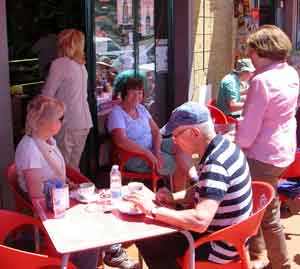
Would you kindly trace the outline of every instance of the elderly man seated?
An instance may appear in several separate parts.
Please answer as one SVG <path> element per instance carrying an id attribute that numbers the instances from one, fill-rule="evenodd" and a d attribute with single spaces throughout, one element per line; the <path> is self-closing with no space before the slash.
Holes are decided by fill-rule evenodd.
<path id="1" fill-rule="evenodd" d="M 156 201 L 139 193 L 132 194 L 128 199 L 132 201 L 146 214 L 157 220 L 192 232 L 194 239 L 200 238 L 202 233 L 210 233 L 246 219 L 252 213 L 252 198 L 251 179 L 246 159 L 239 147 L 220 135 L 216 135 L 208 109 L 194 102 L 187 102 L 173 111 L 168 123 L 163 128 L 164 134 L 173 134 L 174 143 L 178 144 L 186 153 L 191 154 L 198 153 L 201 159 L 197 167 L 198 179 L 191 188 L 172 194 L 166 189 L 160 189 L 156 195 Z M 182 256 L 188 246 L 188 242 L 181 233 L 146 240 L 136 243 L 150 269 L 170 269 L 181 268 L 176 262 L 176 258 Z M 234 248 L 224 242 L 217 241 L 205 244 L 196 249 L 196 259 L 225 264 L 239 257 Z M 187 207 L 181 210 L 175 210 L 184 203 Z"/>

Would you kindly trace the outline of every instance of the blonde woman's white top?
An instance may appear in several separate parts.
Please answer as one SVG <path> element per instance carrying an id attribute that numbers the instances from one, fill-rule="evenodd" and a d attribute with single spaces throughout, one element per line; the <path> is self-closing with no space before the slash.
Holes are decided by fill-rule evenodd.
<path id="1" fill-rule="evenodd" d="M 70 129 L 84 129 L 93 127 L 89 105 L 87 99 L 87 82 L 88 74 L 85 65 L 76 62 L 67 57 L 60 57 L 52 62 L 46 83 L 42 91 L 42 94 L 48 96 L 57 98 L 65 104 L 66 108 L 63 124 L 64 127 Z"/>
<path id="2" fill-rule="evenodd" d="M 16 149 L 15 158 L 16 167 L 18 176 L 18 180 L 20 188 L 25 192 L 27 192 L 26 184 L 23 171 L 29 169 L 41 169 L 42 171 L 43 177 L 42 181 L 58 177 L 53 168 L 45 158 L 32 137 L 25 135 L 21 140 L 18 145 Z M 65 163 L 64 159 L 57 146 L 54 138 L 50 138 L 50 143 L 39 139 L 39 143 L 43 144 L 44 147 L 47 151 L 50 157 L 56 161 L 58 169 L 61 169 L 63 173 L 65 170 Z"/>

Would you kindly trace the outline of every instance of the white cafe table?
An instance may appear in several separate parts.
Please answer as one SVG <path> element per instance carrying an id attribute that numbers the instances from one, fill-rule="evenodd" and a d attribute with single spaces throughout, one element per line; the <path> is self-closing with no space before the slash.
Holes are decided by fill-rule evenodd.
<path id="1" fill-rule="evenodd" d="M 70 254 L 76 252 L 89 249 L 103 247 L 118 243 L 122 243 L 175 233 L 180 230 L 167 226 L 143 215 L 136 216 L 123 214 L 116 209 L 109 213 L 104 213 L 101 209 L 101 205 L 99 205 L 99 209 L 94 212 L 88 212 L 87 208 L 90 204 L 77 203 L 71 200 L 71 206 L 66 212 L 64 218 L 54 218 L 52 213 L 46 207 L 45 199 L 42 198 L 33 200 L 34 207 L 37 214 L 40 218 L 52 242 L 58 253 L 62 254 L 62 261 L 61 268 L 66 269 Z M 181 231 L 186 237 L 189 242 L 190 260 L 190 268 L 194 269 L 194 250 L 191 246 L 193 243 L 193 239 L 190 233 L 186 231 Z"/>

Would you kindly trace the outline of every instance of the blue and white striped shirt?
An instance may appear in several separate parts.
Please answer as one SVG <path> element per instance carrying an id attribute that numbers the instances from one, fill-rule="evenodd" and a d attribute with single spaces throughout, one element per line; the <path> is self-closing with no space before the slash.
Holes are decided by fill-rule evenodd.
<path id="1" fill-rule="evenodd" d="M 243 153 L 237 145 L 228 141 L 218 134 L 210 143 L 198 166 L 199 180 L 196 186 L 195 194 L 196 202 L 198 197 L 212 199 L 220 201 L 219 207 L 207 231 L 212 232 L 242 221 L 249 217 L 252 212 L 252 198 L 251 177 L 247 161 Z M 236 249 L 223 242 L 218 241 L 210 242 L 212 250 L 209 256 L 209 261 L 220 263 L 227 263 L 239 257 Z"/>

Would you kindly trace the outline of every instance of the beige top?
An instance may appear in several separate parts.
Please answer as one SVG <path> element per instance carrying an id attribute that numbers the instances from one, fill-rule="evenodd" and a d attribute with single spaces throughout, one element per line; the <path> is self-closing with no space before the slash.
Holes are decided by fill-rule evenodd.
<path id="1" fill-rule="evenodd" d="M 85 65 L 76 62 L 67 57 L 60 57 L 53 61 L 51 65 L 48 77 L 41 93 L 47 96 L 54 97 L 62 101 L 66 107 L 63 124 L 65 128 L 74 129 L 81 129 L 90 128 L 93 126 L 88 102 L 87 101 L 87 82 L 88 74 Z"/>

